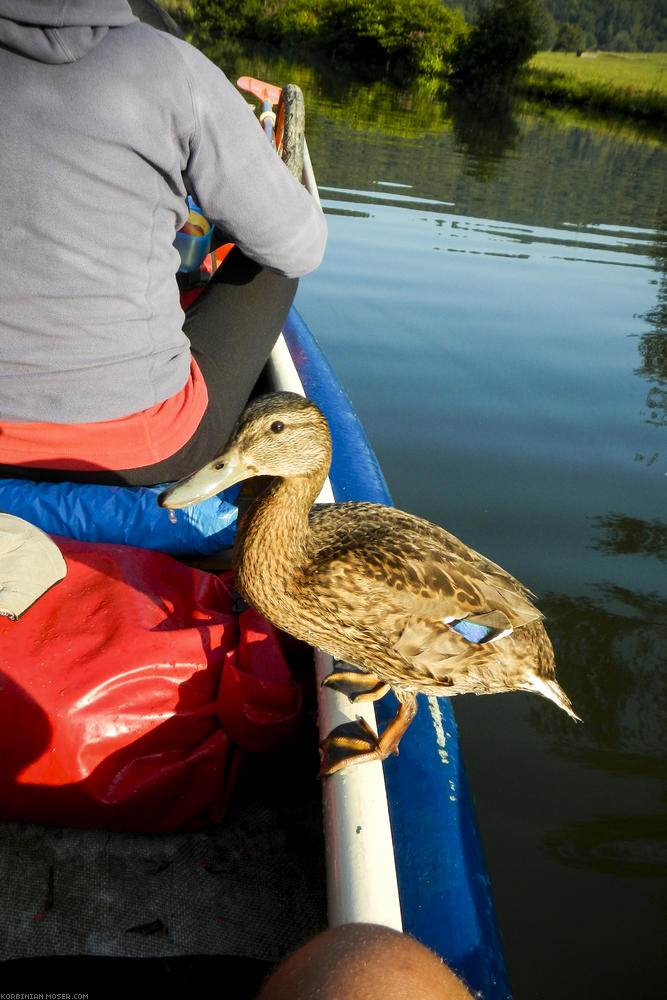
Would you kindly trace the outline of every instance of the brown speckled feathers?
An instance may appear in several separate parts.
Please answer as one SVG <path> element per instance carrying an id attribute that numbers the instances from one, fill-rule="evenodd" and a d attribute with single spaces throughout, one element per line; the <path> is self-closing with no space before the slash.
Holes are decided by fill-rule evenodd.
<path id="1" fill-rule="evenodd" d="M 343 670 L 326 679 L 353 699 L 375 697 L 391 686 L 402 704 L 398 716 L 379 739 L 368 733 L 354 738 L 355 750 L 348 752 L 349 735 L 329 738 L 323 770 L 328 773 L 357 760 L 383 757 L 394 751 L 416 708 L 416 692 L 447 696 L 465 692 L 488 693 L 523 689 L 544 695 L 576 719 L 569 700 L 556 681 L 552 647 L 529 591 L 507 572 L 437 525 L 390 507 L 361 502 L 313 506 L 330 466 L 331 442 L 325 418 L 311 402 L 291 393 L 278 393 L 255 400 L 244 413 L 230 439 L 212 463 L 162 494 L 164 506 L 179 506 L 199 500 L 242 479 L 260 475 L 274 477 L 240 524 L 233 553 L 238 588 L 248 602 L 276 626 L 372 676 L 370 680 Z M 363 752 L 357 749 L 362 738 L 369 744 Z"/>

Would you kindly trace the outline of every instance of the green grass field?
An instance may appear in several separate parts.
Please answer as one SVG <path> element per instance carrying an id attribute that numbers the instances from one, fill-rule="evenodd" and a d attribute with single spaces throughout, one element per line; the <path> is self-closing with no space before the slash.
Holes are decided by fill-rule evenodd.
<path id="1" fill-rule="evenodd" d="M 602 84 L 644 92 L 651 91 L 667 96 L 667 53 L 624 53 L 590 52 L 578 57 L 573 53 L 553 52 L 540 52 L 529 63 L 530 68 L 565 74 L 572 77 L 583 83 Z"/>
<path id="2" fill-rule="evenodd" d="M 541 52 L 533 58 L 519 80 L 519 90 L 531 99 L 557 106 L 578 108 L 585 113 L 641 122 L 663 131 L 667 125 L 667 53 L 587 53 L 578 58 L 575 54 Z"/>

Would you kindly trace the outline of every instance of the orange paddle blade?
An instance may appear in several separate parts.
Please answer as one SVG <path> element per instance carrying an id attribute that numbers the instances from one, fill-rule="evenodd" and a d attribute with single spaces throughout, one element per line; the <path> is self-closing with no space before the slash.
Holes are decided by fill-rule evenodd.
<path id="1" fill-rule="evenodd" d="M 248 92 L 261 101 L 269 101 L 272 106 L 278 105 L 282 92 L 280 87 L 266 83 L 251 77 L 244 76 L 237 79 L 237 86 L 241 89 Z"/>

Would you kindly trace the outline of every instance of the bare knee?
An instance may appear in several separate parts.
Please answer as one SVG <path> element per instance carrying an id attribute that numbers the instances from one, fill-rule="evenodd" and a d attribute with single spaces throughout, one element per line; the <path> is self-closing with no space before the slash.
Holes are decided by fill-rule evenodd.
<path id="1" fill-rule="evenodd" d="M 264 985 L 257 1000 L 345 1000 L 352 997 L 356 1000 L 430 1000 L 471 1000 L 471 995 L 461 982 L 434 953 L 409 936 L 379 925 L 369 924 L 349 924 L 327 930 L 309 942 L 282 963 Z"/>

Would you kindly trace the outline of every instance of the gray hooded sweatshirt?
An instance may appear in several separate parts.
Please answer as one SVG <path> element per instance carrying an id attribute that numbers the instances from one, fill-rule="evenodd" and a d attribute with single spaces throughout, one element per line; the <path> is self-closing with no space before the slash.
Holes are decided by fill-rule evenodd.
<path id="1" fill-rule="evenodd" d="M 250 257 L 274 271 L 294 278 L 318 266 L 326 239 L 326 225 L 320 209 L 274 154 L 246 101 L 212 63 L 188 43 L 137 21 L 125 0 L 0 0 L 0 165 L 2 217 L 0 221 L 0 420 L 77 423 L 112 419 L 151 407 L 181 390 L 189 376 L 190 356 L 175 277 L 180 260 L 172 240 L 187 217 L 186 194 Z"/>

